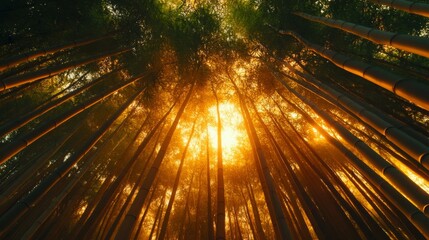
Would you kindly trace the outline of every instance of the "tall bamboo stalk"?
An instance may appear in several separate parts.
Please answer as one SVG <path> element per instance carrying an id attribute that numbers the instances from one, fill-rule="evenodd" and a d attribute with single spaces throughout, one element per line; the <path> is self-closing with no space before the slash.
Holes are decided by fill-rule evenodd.
<path id="1" fill-rule="evenodd" d="M 96 144 L 112 125 L 122 114 L 144 89 L 143 88 L 131 97 L 110 117 L 100 127 L 86 142 L 81 149 L 77 151 L 63 164 L 56 169 L 38 185 L 26 196 L 19 201 L 4 214 L 0 218 L 0 230 L 1 228 L 0 236 L 10 229 L 19 218 L 21 216 L 29 209 L 33 207 L 42 196 L 47 193 L 49 189 L 50 189 L 72 169 L 74 165 L 78 163 L 92 148 Z"/>
<path id="2" fill-rule="evenodd" d="M 348 22 L 342 20 L 338 20 L 310 15 L 305 13 L 299 12 L 295 12 L 294 14 L 303 18 L 311 21 L 316 22 L 348 32 L 371 41 L 375 43 L 390 46 L 426 57 L 429 57 L 429 39 L 423 37 L 413 36 L 384 31 Z"/>
<path id="3" fill-rule="evenodd" d="M 282 239 L 291 239 L 292 237 L 291 231 L 286 221 L 286 218 L 282 209 L 281 202 L 275 188 L 273 179 L 270 172 L 262 147 L 258 137 L 248 109 L 244 101 L 244 98 L 241 94 L 237 86 L 233 80 L 230 76 L 228 76 L 236 91 L 240 101 L 240 105 L 242 110 L 242 114 L 245 121 L 246 127 L 247 132 L 250 139 L 252 148 L 255 155 L 256 164 L 259 176 L 264 192 L 265 197 L 267 201 L 268 208 L 270 212 L 271 220 L 274 226 L 277 238 Z"/>
<path id="4" fill-rule="evenodd" d="M 212 86 L 214 95 L 216 99 L 217 126 L 217 171 L 217 177 L 218 181 L 217 186 L 217 203 L 216 226 L 216 240 L 223 240 L 226 238 L 225 221 L 225 207 L 224 184 L 223 164 L 222 141 L 222 125 L 220 112 L 219 105 L 219 101 L 216 92 Z"/>
<path id="5" fill-rule="evenodd" d="M 108 38 L 113 37 L 113 33 L 99 37 L 87 38 L 86 39 L 74 40 L 68 43 L 62 44 L 60 45 L 38 50 L 34 52 L 28 53 L 21 55 L 12 57 L 5 59 L 0 62 L 0 72 L 19 64 L 35 59 L 42 56 L 55 53 L 59 51 L 63 51 L 68 49 L 86 45 Z"/>
<path id="6" fill-rule="evenodd" d="M 183 167 L 184 162 L 189 145 L 192 139 L 194 133 L 195 125 L 197 119 L 195 119 L 195 120 L 192 127 L 190 135 L 183 151 L 179 166 L 174 183 L 171 196 L 170 197 L 166 211 L 165 215 L 162 221 L 161 229 L 160 230 L 160 234 L 158 235 L 158 239 L 162 240 L 165 238 L 167 230 L 167 226 L 171 212 L 175 198 L 178 187 Z"/>
<path id="7" fill-rule="evenodd" d="M 176 128 L 185 109 L 192 95 L 195 83 L 193 83 L 173 122 L 161 146 L 148 174 L 144 180 L 138 193 L 126 215 L 123 221 L 115 238 L 116 240 L 128 239 L 130 238 L 142 206 L 144 203 L 155 178 L 156 178 L 159 169 L 166 153 L 168 147 Z"/>
<path id="8" fill-rule="evenodd" d="M 284 61 L 288 69 L 297 75 L 319 87 L 317 89 L 327 94 L 334 101 L 353 113 L 358 118 L 372 127 L 381 134 L 400 148 L 402 149 L 417 161 L 420 165 L 429 170 L 429 146 L 419 141 L 402 130 L 404 124 L 394 125 L 387 121 L 387 116 L 376 114 L 369 110 L 365 103 L 355 101 L 347 95 L 332 88 L 307 73 L 301 73 L 291 66 L 288 62 Z M 289 78 L 286 74 L 282 75 Z"/>
<path id="9" fill-rule="evenodd" d="M 369 0 L 369 1 L 380 4 L 385 5 L 410 13 L 420 15 L 425 17 L 429 17 L 429 4 L 421 2 L 414 1 L 398 0 Z"/>
<path id="10" fill-rule="evenodd" d="M 64 96 L 53 101 L 48 104 L 40 106 L 33 110 L 28 112 L 12 121 L 8 122 L 4 124 L 0 127 L 0 137 L 5 135 L 23 126 L 29 122 L 41 116 L 47 112 L 57 107 L 81 93 L 103 80 L 108 76 L 110 76 L 113 72 L 102 76 L 98 78 L 78 89 Z"/>
<path id="11" fill-rule="evenodd" d="M 13 142 L 4 146 L 0 151 L 0 164 L 5 162 L 22 150 L 40 138 L 64 123 L 78 114 L 100 102 L 104 99 L 112 95 L 119 90 L 124 88 L 137 81 L 142 79 L 144 75 L 141 75 L 136 77 L 132 78 L 125 82 L 121 85 L 111 90 L 105 91 L 104 93 L 97 96 L 85 102 L 70 110 L 50 121 L 44 124 L 29 134 L 20 138 Z"/>
<path id="12" fill-rule="evenodd" d="M 45 68 L 34 72 L 25 73 L 21 75 L 12 76 L 4 79 L 0 80 L 1 85 L 0 88 L 0 92 L 5 90 L 25 84 L 54 76 L 63 72 L 67 70 L 75 68 L 81 66 L 109 57 L 121 54 L 132 50 L 129 47 L 128 49 L 123 49 L 107 51 L 97 55 L 88 57 L 84 59 L 77 60 L 57 66 Z"/>
<path id="13" fill-rule="evenodd" d="M 291 31 L 279 31 L 280 34 L 288 35 L 293 37 L 307 48 L 321 56 L 341 68 L 349 72 L 359 76 L 401 97 L 410 101 L 424 109 L 429 110 L 429 87 L 428 85 L 414 79 L 407 78 L 390 72 L 384 69 L 353 59 L 352 58 L 322 47 L 316 44 L 311 43 L 296 33 Z"/>
<path id="14" fill-rule="evenodd" d="M 312 103 L 305 99 L 299 94 L 288 86 L 287 84 L 283 84 L 288 90 L 309 106 L 315 111 L 348 142 L 364 155 L 366 159 L 370 162 L 370 165 L 392 182 L 402 193 L 411 199 L 412 203 L 407 199 L 387 182 L 380 177 L 375 171 L 363 162 L 340 143 L 332 138 L 329 134 L 323 134 L 325 138 L 329 139 L 336 147 L 360 169 L 365 176 L 369 179 L 398 207 L 423 234 L 429 237 L 429 230 L 427 227 L 429 223 L 429 219 L 424 212 L 429 210 L 427 193 L 417 186 L 408 178 L 395 168 L 380 157 L 371 149 L 361 141 L 355 137 L 343 127 L 334 121 L 325 113 L 321 111 Z M 310 117 L 306 117 L 307 120 L 313 122 L 319 131 L 325 133 L 325 130 L 317 125 Z M 308 116 L 303 110 L 296 108 L 301 113 Z"/>

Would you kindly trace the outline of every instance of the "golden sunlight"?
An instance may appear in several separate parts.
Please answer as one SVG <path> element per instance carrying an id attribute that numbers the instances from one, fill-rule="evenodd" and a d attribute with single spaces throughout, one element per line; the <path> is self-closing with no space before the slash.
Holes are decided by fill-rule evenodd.
<path id="1" fill-rule="evenodd" d="M 233 155 L 237 154 L 238 150 L 242 145 L 248 141 L 245 130 L 243 125 L 243 121 L 241 113 L 234 104 L 230 103 L 219 103 L 219 109 L 221 117 L 222 130 L 221 134 L 222 138 L 222 142 L 223 160 L 224 164 L 230 164 L 235 163 L 238 158 Z M 210 123 L 208 130 L 210 141 L 211 147 L 217 151 L 217 116 L 216 105 L 209 108 L 209 116 L 208 116 Z"/>

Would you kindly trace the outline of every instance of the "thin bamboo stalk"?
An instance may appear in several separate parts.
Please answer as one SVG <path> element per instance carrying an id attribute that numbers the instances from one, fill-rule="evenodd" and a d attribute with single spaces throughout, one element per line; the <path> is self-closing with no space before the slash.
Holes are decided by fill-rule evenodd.
<path id="1" fill-rule="evenodd" d="M 113 37 L 113 34 L 110 34 L 99 37 L 95 37 L 78 40 L 74 40 L 71 42 L 52 47 L 21 55 L 12 57 L 4 60 L 0 62 L 0 72 L 19 64 L 35 59 L 42 56 L 55 53 L 59 51 L 67 50 L 68 49 L 86 45 L 102 40 L 108 38 Z"/>
<path id="2" fill-rule="evenodd" d="M 74 165 L 78 163 L 92 148 L 96 144 L 112 125 L 116 121 L 135 99 L 145 89 L 141 89 L 136 93 L 111 116 L 103 124 L 86 142 L 83 147 L 74 153 L 68 160 L 49 175 L 26 196 L 18 202 L 4 214 L 0 218 L 0 230 L 1 228 L 0 236 L 11 228 L 18 219 L 21 216 L 37 202 L 50 189 L 72 169 Z"/>
<path id="3" fill-rule="evenodd" d="M 109 51 L 99 54 L 83 59 L 74 61 L 57 66 L 45 68 L 34 72 L 25 73 L 21 75 L 13 76 L 0 80 L 1 85 L 0 92 L 2 91 L 28 83 L 51 77 L 61 73 L 67 70 L 81 66 L 109 57 L 121 54 L 132 50 L 130 49 L 120 49 L 118 50 Z"/>
<path id="4" fill-rule="evenodd" d="M 156 178 L 159 168 L 165 155 L 170 142 L 175 130 L 186 107 L 192 95 L 195 83 L 193 83 L 173 122 L 166 136 L 150 169 L 141 186 L 140 190 L 137 195 L 126 215 L 124 220 L 121 225 L 115 239 L 121 240 L 130 238 L 142 206 L 144 203 L 155 178 Z"/>
<path id="5" fill-rule="evenodd" d="M 371 168 L 363 162 L 344 146 L 330 135 L 312 119 L 309 115 L 299 108 L 295 108 L 305 116 L 307 120 L 311 122 L 323 135 L 327 139 L 351 161 L 368 179 L 394 203 L 425 236 L 429 236 L 429 230 L 427 227 L 429 223 L 429 218 L 422 212 L 429 209 L 425 203 L 428 199 L 425 192 L 418 187 L 405 176 L 397 178 L 393 175 L 402 175 L 399 171 L 388 163 L 380 164 L 381 161 L 377 164 L 371 163 L 375 168 L 398 186 L 401 192 L 405 192 L 408 197 L 414 198 L 414 204 L 407 199 L 391 185 L 383 179 Z M 351 145 L 358 149 L 364 147 L 364 143 L 353 136 L 346 130 L 341 130 L 342 127 L 335 122 L 331 121 L 313 104 L 306 100 L 304 100 L 302 96 L 294 91 L 289 86 L 285 85 L 292 93 L 316 111 L 325 120 L 333 127 L 337 130 L 337 131 L 345 140 L 353 138 Z M 366 158 L 371 159 L 371 148 L 361 152 Z M 374 154 L 374 159 L 378 158 Z M 392 174 L 387 173 L 392 170 Z"/>
<path id="6" fill-rule="evenodd" d="M 33 132 L 3 147 L 0 151 L 0 164 L 5 162 L 22 150 L 46 134 L 64 123 L 78 114 L 100 102 L 104 99 L 112 95 L 119 90 L 124 88 L 139 80 L 143 78 L 143 75 L 141 75 L 130 79 L 118 87 L 115 88 L 93 98 L 88 101 L 83 103 L 52 120 L 46 123 L 38 128 Z"/>
<path id="7" fill-rule="evenodd" d="M 364 103 L 355 101 L 347 95 L 332 88 L 307 73 L 302 73 L 294 69 L 288 62 L 284 61 L 288 69 L 309 82 L 313 83 L 318 87 L 316 88 L 331 97 L 334 101 L 353 113 L 358 118 L 369 125 L 396 145 L 407 153 L 422 166 L 428 170 L 429 170 L 429 146 L 419 141 L 402 130 L 404 124 L 398 125 L 392 124 L 385 119 L 384 114 L 380 116 L 380 114 L 373 113 Z M 288 77 L 285 73 L 283 76 Z"/>

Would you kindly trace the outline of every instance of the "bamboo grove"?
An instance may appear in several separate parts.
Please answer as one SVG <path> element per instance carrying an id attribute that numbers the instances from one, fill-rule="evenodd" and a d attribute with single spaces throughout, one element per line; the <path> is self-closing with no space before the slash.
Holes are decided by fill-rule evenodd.
<path id="1" fill-rule="evenodd" d="M 429 237 L 429 21 L 429 1 L 412 2 L 408 1 L 270 0 L 188 1 L 168 0 L 39 1 L 8 0 L 0 2 L 0 239 L 424 239 Z"/>

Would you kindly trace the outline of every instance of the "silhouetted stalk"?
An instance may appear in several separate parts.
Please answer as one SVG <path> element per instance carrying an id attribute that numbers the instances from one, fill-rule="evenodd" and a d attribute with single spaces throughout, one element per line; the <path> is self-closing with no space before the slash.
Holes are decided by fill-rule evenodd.
<path id="1" fill-rule="evenodd" d="M 90 38 L 79 40 L 74 40 L 71 42 L 57 46 L 52 47 L 45 49 L 41 49 L 37 51 L 5 59 L 0 62 L 0 71 L 3 71 L 9 68 L 14 66 L 37 58 L 46 55 L 51 54 L 68 49 L 86 45 L 109 38 L 113 37 L 112 33 L 99 37 Z"/>
<path id="2" fill-rule="evenodd" d="M 249 182 L 247 185 L 246 183 L 246 189 L 248 193 L 252 209 L 253 214 L 255 221 L 256 229 L 258 233 L 259 238 L 262 239 L 266 239 L 266 235 L 262 227 L 260 214 L 258 208 L 254 194 L 252 186 Z"/>
<path id="3" fill-rule="evenodd" d="M 72 169 L 74 165 L 78 163 L 92 148 L 108 130 L 111 126 L 122 114 L 144 89 L 141 89 L 116 111 L 113 115 L 109 117 L 97 131 L 97 132 L 92 135 L 81 148 L 77 151 L 65 162 L 50 174 L 26 196 L 23 198 L 5 213 L 0 218 L 0 227 L 1 231 L 0 236 L 10 229 L 18 219 L 20 217 L 29 209 L 35 205 L 40 198 L 44 195 L 60 180 Z"/>
<path id="4" fill-rule="evenodd" d="M 10 182 L 9 181 L 3 182 L 5 185 L 1 187 L 2 191 L 0 195 L 0 212 L 4 212 L 13 204 L 18 201 L 18 199 L 23 193 L 28 192 L 34 187 L 34 182 L 40 181 L 41 177 L 35 177 L 34 173 L 40 172 L 42 167 L 49 163 L 53 156 L 58 153 L 61 148 L 74 136 L 74 137 L 79 133 L 77 132 L 82 130 L 83 125 L 75 125 L 67 135 L 60 140 L 58 138 L 57 144 L 52 146 L 51 151 L 46 153 L 35 159 L 25 164 L 19 163 L 24 171 L 20 173 L 16 181 Z M 91 112 L 95 112 L 96 109 L 92 109 L 84 114 L 86 116 Z"/>
<path id="5" fill-rule="evenodd" d="M 418 186 L 405 175 L 391 164 L 381 157 L 378 154 L 362 141 L 349 132 L 348 130 L 335 121 L 328 115 L 308 100 L 305 99 L 281 80 L 280 80 L 286 88 L 310 107 L 343 137 L 349 144 L 353 146 L 367 159 L 367 163 L 375 168 L 380 173 L 390 181 L 417 206 L 426 214 L 429 214 L 429 195 Z"/>
<path id="6" fill-rule="evenodd" d="M 417 197 L 422 199 L 414 199 L 420 201 L 414 205 L 392 186 L 377 174 L 372 168 L 367 165 L 337 140 L 332 137 L 321 127 L 306 113 L 301 109 L 290 103 L 292 107 L 293 107 L 303 115 L 318 131 L 322 133 L 325 138 L 330 142 L 348 158 L 361 172 L 369 180 L 396 206 L 404 213 L 407 217 L 425 236 L 429 236 L 429 230 L 427 227 L 429 223 L 429 218 L 415 205 L 419 205 L 422 209 L 426 208 L 422 204 L 427 199 L 424 192 L 406 177 L 399 178 L 395 179 L 389 176 L 388 171 L 393 170 L 394 175 L 401 175 L 401 173 L 388 163 L 384 163 L 385 167 L 380 170 L 376 165 L 372 164 L 375 168 L 399 185 L 404 185 L 399 189 L 403 192 L 414 195 L 414 192 L 409 189 L 417 189 Z M 338 132 L 346 141 L 349 137 L 355 139 L 350 143 L 357 148 L 363 146 L 363 142 L 354 138 L 347 130 L 342 130 Z M 323 112 L 315 110 L 320 116 L 338 131 L 341 127 L 336 122 L 329 121 L 329 117 L 325 119 Z M 292 93 L 312 108 L 317 109 L 313 104 L 299 97 L 300 95 L 285 85 Z M 365 155 L 373 151 L 370 148 L 367 153 L 361 152 Z M 375 157 L 374 159 L 382 160 L 381 158 Z M 288 101 L 284 97 L 283 100 Z"/>
<path id="7" fill-rule="evenodd" d="M 262 148 L 262 146 L 257 135 L 256 130 L 251 119 L 249 112 L 244 101 L 243 97 L 239 91 L 238 87 L 237 87 L 234 82 L 230 77 L 230 79 L 234 86 L 240 99 L 240 105 L 243 113 L 243 117 L 247 126 L 248 135 L 252 143 L 252 148 L 255 153 L 256 166 L 261 170 L 257 171 L 262 175 L 259 176 L 264 190 L 265 197 L 268 202 L 268 207 L 270 211 L 271 220 L 275 228 L 275 232 L 278 239 L 291 239 L 291 233 L 289 227 L 286 222 L 286 219 L 282 210 L 281 203 L 277 193 L 276 192 L 273 180 L 264 154 Z"/>
<path id="8" fill-rule="evenodd" d="M 421 2 L 412 1 L 400 0 L 369 0 L 369 1 L 380 4 L 385 5 L 410 13 L 420 15 L 425 17 L 429 17 L 429 4 Z"/>
<path id="9" fill-rule="evenodd" d="M 178 170 L 177 171 L 176 178 L 175 178 L 172 191 L 164 217 L 162 221 L 161 229 L 160 230 L 160 234 L 158 235 L 158 239 L 164 239 L 166 235 L 167 227 L 167 226 L 175 198 L 179 183 L 185 158 L 186 158 L 186 154 L 190 143 L 192 139 L 195 127 L 195 122 L 196 124 L 197 119 L 195 119 L 192 127 L 190 135 L 183 151 Z"/>
<path id="10" fill-rule="evenodd" d="M 250 211 L 247 200 L 248 200 L 245 196 L 243 191 L 241 188 L 237 191 L 240 191 L 242 199 L 242 203 L 244 206 L 246 215 L 245 215 L 249 224 L 252 234 L 253 237 L 257 240 L 261 239 L 260 238 L 260 237 L 256 231 L 255 228 L 254 223 L 257 220 L 253 221 L 253 220 L 251 216 Z"/>
<path id="11" fill-rule="evenodd" d="M 217 202 L 216 225 L 216 240 L 223 240 L 226 238 L 225 229 L 225 203 L 224 182 L 223 165 L 222 142 L 222 125 L 219 107 L 219 101 L 217 96 L 216 91 L 212 85 L 212 90 L 214 95 L 216 99 L 217 126 L 217 180 L 218 178 L 217 185 Z"/>
<path id="12" fill-rule="evenodd" d="M 2 125 L 0 131 L 0 136 L 3 136 L 23 126 L 29 122 L 41 116 L 47 112 L 59 106 L 63 103 L 69 100 L 93 86 L 103 80 L 108 76 L 114 72 L 107 74 L 98 78 L 78 89 L 60 98 L 53 101 L 46 105 L 37 107 L 37 108 L 13 120 Z"/>
<path id="13" fill-rule="evenodd" d="M 188 212 L 189 212 L 189 208 L 190 196 L 192 189 L 195 172 L 196 171 L 192 171 L 191 177 L 190 181 L 188 185 L 189 186 L 187 191 L 186 198 L 186 202 L 184 207 L 184 211 L 182 216 L 179 221 L 180 223 L 180 225 L 178 235 L 178 239 L 187 239 L 182 237 L 184 235 L 183 232 L 185 232 L 185 224 Z"/>
<path id="14" fill-rule="evenodd" d="M 29 239 L 34 238 L 34 235 L 36 232 L 47 219 L 64 199 L 72 190 L 76 185 L 84 176 L 90 168 L 93 163 L 95 158 L 102 153 L 107 150 L 105 148 L 110 144 L 108 144 L 118 132 L 125 123 L 137 108 L 135 106 L 132 111 L 129 113 L 127 115 L 120 125 L 107 137 L 108 139 L 103 142 L 101 146 L 96 149 L 96 153 L 89 159 L 85 160 L 83 164 L 79 167 L 79 171 L 69 180 L 67 184 L 62 190 L 62 192 L 58 193 L 55 199 L 52 200 L 49 207 L 45 207 L 43 213 L 39 215 L 37 219 L 33 220 L 31 226 L 20 238 L 25 239 Z M 119 144 L 125 137 L 125 134 L 120 140 L 116 142 L 115 146 L 111 148 L 109 154 L 115 151 Z M 106 157 L 110 157 L 108 153 Z"/>
<path id="15" fill-rule="evenodd" d="M 288 35 L 294 38 L 301 43 L 307 48 L 324 58 L 330 61 L 337 66 L 349 72 L 359 76 L 401 97 L 410 101 L 424 109 L 429 110 L 429 86 L 419 81 L 397 75 L 379 67 L 375 66 L 359 61 L 325 48 L 316 44 L 311 43 L 296 33 L 291 31 L 279 31 L 280 34 Z"/>
<path id="16" fill-rule="evenodd" d="M 295 159 L 302 159 L 310 169 L 316 173 L 320 179 L 322 179 L 336 200 L 341 203 L 342 208 L 348 209 L 348 211 L 354 221 L 360 225 L 359 229 L 367 236 L 365 237 L 377 236 L 377 238 L 383 238 L 387 237 L 383 230 L 379 226 L 363 207 L 353 194 L 351 193 L 349 189 L 338 176 L 334 173 L 332 168 L 328 166 L 319 154 L 304 140 L 302 135 L 298 133 L 295 128 L 282 112 L 282 114 L 288 126 L 295 134 L 296 138 L 292 138 L 291 134 L 287 134 L 278 121 L 270 114 L 271 118 L 280 132 L 282 136 L 294 151 L 298 152 L 303 157 L 295 157 Z M 349 200 L 351 204 L 346 202 L 342 195 L 337 189 L 337 188 L 341 189 L 341 191 Z M 311 153 L 315 159 L 308 158 L 305 154 L 307 152 Z M 298 142 L 302 143 L 305 147 L 305 149 L 297 145 Z M 327 183 L 332 183 L 336 184 L 336 189 L 333 185 Z M 294 141 L 291 139 L 300 139 L 300 141 Z M 371 230 L 367 229 L 366 224 Z M 355 215 L 359 213 L 359 216 Z"/>
<path id="17" fill-rule="evenodd" d="M 121 186 L 124 180 L 127 175 L 135 165 L 139 157 L 161 125 L 165 120 L 175 105 L 174 103 L 173 105 L 161 119 L 157 123 L 145 137 L 136 150 L 133 155 L 128 161 L 120 173 L 112 183 L 111 183 L 99 202 L 89 217 L 81 227 L 82 223 L 78 224 L 79 229 L 74 230 L 77 234 L 75 238 L 80 239 L 86 238 L 94 224 L 99 217 L 105 210 L 106 206 L 111 202 L 118 193 L 118 191 L 122 190 Z M 138 135 L 136 135 L 133 140 L 127 148 L 125 152 L 128 152 L 131 148 L 133 143 L 138 137 Z M 141 130 L 144 124 L 141 125 Z"/>
<path id="18" fill-rule="evenodd" d="M 339 104 L 351 112 L 358 118 L 369 125 L 412 157 L 422 166 L 428 170 L 429 170 L 429 146 L 419 141 L 401 129 L 405 126 L 396 120 L 397 126 L 387 121 L 388 116 L 379 112 L 374 113 L 362 102 L 355 101 L 345 94 L 335 90 L 322 82 L 319 81 L 309 74 L 296 71 L 288 62 L 284 61 L 288 69 L 299 76 L 316 85 L 317 89 L 330 96 L 335 103 Z M 286 74 L 282 75 L 289 78 Z"/>
<path id="19" fill-rule="evenodd" d="M 145 178 L 138 193 L 126 215 L 124 220 L 121 225 L 115 239 L 121 240 L 130 238 L 135 226 L 138 216 L 145 201 L 148 193 L 158 172 L 160 166 L 164 157 L 175 130 L 184 111 L 192 95 L 195 83 L 193 83 L 173 122 L 161 146 L 148 174 Z"/>
<path id="20" fill-rule="evenodd" d="M 213 240 L 214 238 L 213 219 L 212 212 L 211 191 L 210 169 L 210 146 L 208 128 L 206 125 L 206 162 L 207 188 L 207 217 L 208 231 L 208 235 L 207 239 L 209 240 Z"/>
<path id="21" fill-rule="evenodd" d="M 154 218 L 154 222 L 152 226 L 151 231 L 150 231 L 148 239 L 152 239 L 153 234 L 154 236 L 155 230 L 155 229 L 159 229 L 159 225 L 161 221 L 162 212 L 165 205 L 165 200 L 164 200 L 167 194 L 167 187 L 164 192 L 160 201 L 161 202 L 159 206 L 155 216 Z M 158 234 L 155 234 L 155 239 L 157 239 Z"/>
<path id="22" fill-rule="evenodd" d="M 342 30 L 355 35 L 366 39 L 378 44 L 381 44 L 394 47 L 402 50 L 417 54 L 425 57 L 429 57 L 429 39 L 422 37 L 412 36 L 404 34 L 400 34 L 391 32 L 383 31 L 348 22 L 342 20 L 338 20 L 310 15 L 305 13 L 295 12 L 294 14 L 308 20 L 319 23 Z M 429 3 L 428 5 L 428 11 L 429 9 Z"/>
<path id="23" fill-rule="evenodd" d="M 60 115 L 54 119 L 47 122 L 32 132 L 14 141 L 0 149 L 0 164 L 4 163 L 16 154 L 46 134 L 69 120 L 78 114 L 100 102 L 107 97 L 112 95 L 116 92 L 143 78 L 143 75 L 132 78 L 125 82 L 121 85 L 111 90 L 105 91 L 104 93 L 97 96 Z"/>
<path id="24" fill-rule="evenodd" d="M 148 212 L 149 212 L 151 204 L 155 195 L 156 189 L 157 191 L 159 184 L 160 186 L 159 181 L 155 180 L 154 184 L 155 184 L 151 192 L 150 196 L 148 200 L 148 203 L 142 216 L 138 224 L 138 227 L 134 237 L 134 240 L 138 240 L 139 238 L 140 233 L 143 226 L 143 223 L 146 218 Z M 141 182 L 143 179 L 143 175 L 141 175 L 141 180 L 139 177 L 139 181 L 135 183 L 135 188 L 136 190 L 139 185 L 140 187 Z M 110 239 L 112 235 L 116 234 L 116 232 L 112 232 L 112 234 L 108 234 L 106 237 L 106 239 Z M 112 225 L 112 227 L 117 227 L 118 222 L 117 224 Z M 128 209 L 124 207 L 124 212 Z M 129 203 L 130 202 L 127 202 L 127 206 Z M 132 200 L 131 198 L 130 196 L 130 200 Z M 123 220 L 121 219 L 117 218 L 120 220 Z M 121 217 L 123 214 L 122 212 Z"/>
<path id="25" fill-rule="evenodd" d="M 13 76 L 0 80 L 1 85 L 0 92 L 2 91 L 28 83 L 40 80 L 46 78 L 52 77 L 65 71 L 71 69 L 91 63 L 109 57 L 121 54 L 132 50 L 130 49 L 120 49 L 118 50 L 108 51 L 83 59 L 74 61 L 57 66 L 50 67 L 39 70 L 33 72 L 25 73 L 21 75 Z"/>

